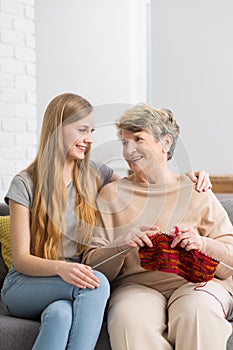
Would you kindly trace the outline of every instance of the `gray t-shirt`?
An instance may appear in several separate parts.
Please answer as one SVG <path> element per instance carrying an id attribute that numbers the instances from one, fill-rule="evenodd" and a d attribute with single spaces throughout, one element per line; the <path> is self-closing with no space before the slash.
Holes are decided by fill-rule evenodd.
<path id="1" fill-rule="evenodd" d="M 65 258 L 70 258 L 75 257 L 75 261 L 79 260 L 76 255 L 77 253 L 77 247 L 75 237 L 75 228 L 77 223 L 77 219 L 74 208 L 75 202 L 75 188 L 72 181 L 67 187 L 67 192 L 68 196 L 67 200 L 66 217 L 66 235 L 63 236 L 63 253 Z M 7 193 L 5 197 L 5 202 L 8 204 L 9 199 L 21 204 L 26 207 L 32 210 L 34 195 L 34 185 L 30 177 L 26 171 L 23 171 L 13 177 L 11 184 Z M 107 166 L 101 163 L 96 163 L 92 161 L 92 164 L 96 170 L 99 176 L 101 181 L 101 185 L 103 186 L 109 182 L 113 174 L 113 170 Z"/>

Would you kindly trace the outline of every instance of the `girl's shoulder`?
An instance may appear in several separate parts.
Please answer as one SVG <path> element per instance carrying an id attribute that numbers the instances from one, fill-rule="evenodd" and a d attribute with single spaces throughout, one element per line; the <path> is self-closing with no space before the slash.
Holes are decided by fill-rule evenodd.
<path id="1" fill-rule="evenodd" d="M 31 208 L 34 194 L 34 185 L 32 180 L 29 174 L 25 171 L 21 171 L 21 172 L 15 175 L 12 180 L 9 188 L 6 194 L 4 199 L 7 204 L 9 204 L 9 199 L 11 199 L 29 208 Z"/>
<path id="2" fill-rule="evenodd" d="M 103 163 L 99 162 L 90 161 L 90 165 L 98 175 L 100 178 L 102 186 L 104 186 L 109 183 L 111 178 L 113 174 L 113 169 L 107 165 Z"/>

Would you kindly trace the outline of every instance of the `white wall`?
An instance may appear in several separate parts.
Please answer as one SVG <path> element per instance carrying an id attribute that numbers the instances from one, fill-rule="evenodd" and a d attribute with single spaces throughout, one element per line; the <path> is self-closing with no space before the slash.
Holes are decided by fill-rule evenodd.
<path id="1" fill-rule="evenodd" d="M 13 175 L 28 165 L 35 156 L 41 122 L 44 110 L 48 103 L 55 95 L 67 91 L 79 93 L 88 99 L 96 108 L 96 117 L 97 131 L 95 137 L 95 145 L 93 155 L 95 159 L 100 158 L 100 152 L 105 162 L 112 165 L 120 171 L 125 171 L 125 163 L 122 165 L 121 146 L 116 147 L 116 139 L 114 122 L 121 112 L 127 108 L 129 104 L 147 100 L 148 95 L 147 84 L 147 5 L 150 0 L 36 0 L 27 0 L 0 0 L 0 7 L 0 162 L 0 200 L 2 201 Z M 36 89 L 38 94 L 36 99 Z"/>
<path id="2" fill-rule="evenodd" d="M 36 20 L 37 73 L 38 111 L 39 115 L 51 98 L 60 93 L 70 91 L 78 93 L 89 99 L 93 105 L 116 103 L 133 103 L 139 99 L 145 100 L 146 96 L 146 43 L 145 0 L 52 0 L 35 0 Z"/>
<path id="3" fill-rule="evenodd" d="M 118 162 L 121 155 L 121 147 L 118 142 L 116 155 L 116 144 L 111 142 L 116 139 L 116 135 L 114 123 L 119 114 L 131 104 L 147 100 L 147 6 L 148 0 L 43 0 L 35 0 L 36 25 L 37 71 L 37 104 L 38 120 L 40 125 L 45 108 L 50 100 L 58 94 L 69 91 L 77 93 L 87 98 L 96 108 L 96 116 L 95 151 L 92 155 L 97 159 L 104 159 L 106 163 L 111 165 L 121 172 L 122 162 Z"/>
<path id="4" fill-rule="evenodd" d="M 151 96 L 150 102 L 157 106 L 172 108 L 181 126 L 182 134 L 174 164 L 181 171 L 203 168 L 213 174 L 233 173 L 232 150 L 233 110 L 232 95 L 233 67 L 233 47 L 232 43 L 233 23 L 233 2 L 229 0 L 192 0 L 151 0 L 151 57 L 148 56 L 146 7 L 150 0 L 35 0 L 35 11 L 36 17 L 34 22 L 34 0 L 0 0 L 0 7 L 0 161 L 0 201 L 6 191 L 13 175 L 30 163 L 35 154 L 36 144 L 36 128 L 39 133 L 42 115 L 49 100 L 54 96 L 65 91 L 73 91 L 87 97 L 96 108 L 97 131 L 95 137 L 94 155 L 97 159 L 101 153 L 107 163 L 115 162 L 121 171 L 120 147 L 116 146 L 113 122 L 130 104 L 146 100 Z M 147 77 L 147 63 L 149 58 L 151 63 L 151 76 Z M 38 95 L 36 116 L 36 81 Z M 148 90 L 148 82 L 151 83 L 151 91 Z"/>
<path id="5" fill-rule="evenodd" d="M 178 151 L 187 156 L 183 160 L 177 154 L 180 171 L 186 170 L 192 165 L 194 169 L 205 169 L 212 174 L 233 174 L 232 152 L 233 146 L 233 98 L 232 92 L 233 70 L 233 46 L 232 42 L 233 26 L 233 0 L 221 0 L 151 0 L 152 25 L 151 36 L 152 40 L 151 49 L 152 53 L 151 62 L 151 103 L 157 106 L 170 108 L 174 113 L 181 127 L 182 136 Z"/>
<path id="6" fill-rule="evenodd" d="M 34 16 L 34 0 L 2 0 L 0 3 L 0 27 L 1 31 L 0 40 L 0 201 L 2 201 L 13 175 L 29 165 L 35 155 L 37 139 L 36 134 L 37 121 L 36 120 L 36 81 L 35 77 L 36 73 L 35 58 L 35 39 L 34 35 L 35 31 Z"/>

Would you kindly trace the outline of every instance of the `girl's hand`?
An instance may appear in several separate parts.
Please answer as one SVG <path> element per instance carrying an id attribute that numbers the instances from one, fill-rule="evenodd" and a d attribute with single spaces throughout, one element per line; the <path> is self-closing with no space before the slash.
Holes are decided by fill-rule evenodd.
<path id="1" fill-rule="evenodd" d="M 179 233 L 175 235 L 175 237 L 172 242 L 171 247 L 172 248 L 176 247 L 179 243 L 181 247 L 187 249 L 185 250 L 189 251 L 193 249 L 200 250 L 202 249 L 202 241 L 201 237 L 196 229 L 194 228 L 182 227 L 182 225 L 179 229 L 180 232 Z"/>
<path id="2" fill-rule="evenodd" d="M 91 267 L 83 264 L 77 263 L 67 262 L 61 261 L 59 265 L 59 269 L 58 273 L 63 280 L 79 288 L 86 289 L 86 288 L 93 289 L 94 289 L 99 287 L 99 279 L 95 276 L 93 271 Z"/>
<path id="3" fill-rule="evenodd" d="M 159 233 L 159 230 L 157 226 L 151 226 L 153 227 L 146 226 L 142 226 L 137 228 L 138 231 L 136 233 L 136 228 L 132 229 L 135 230 L 135 234 L 137 237 L 129 242 L 128 245 L 129 246 L 135 248 L 140 247 L 138 248 L 145 246 L 143 245 L 147 245 L 149 247 L 153 247 L 153 244 L 149 236 L 153 235 L 155 233 Z M 141 233 L 144 232 L 144 234 Z"/>
<path id="4" fill-rule="evenodd" d="M 212 188 L 212 183 L 211 185 L 209 174 L 203 170 L 202 171 L 190 172 L 187 173 L 187 174 L 191 180 L 195 183 L 196 183 L 196 189 L 198 192 L 207 191 L 207 190 Z"/>

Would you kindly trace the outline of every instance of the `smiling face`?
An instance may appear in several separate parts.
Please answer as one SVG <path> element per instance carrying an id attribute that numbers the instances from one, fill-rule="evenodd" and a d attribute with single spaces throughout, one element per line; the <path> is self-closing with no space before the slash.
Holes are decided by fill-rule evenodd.
<path id="1" fill-rule="evenodd" d="M 142 171 L 146 174 L 150 172 L 151 167 L 154 165 L 160 165 L 166 162 L 166 155 L 164 151 L 164 144 L 156 139 L 152 134 L 146 131 L 134 132 L 130 132 L 126 130 L 121 130 L 121 136 L 123 147 L 123 155 L 125 159 L 134 173 L 140 172 Z"/>
<path id="2" fill-rule="evenodd" d="M 92 138 L 92 133 L 94 130 L 94 116 L 92 111 L 88 116 L 82 119 L 72 123 L 64 125 L 62 129 L 64 147 L 67 161 L 71 161 L 76 160 L 81 160 L 85 158 L 85 153 L 90 147 L 93 141 Z"/>

